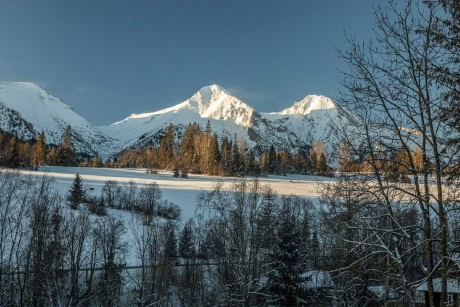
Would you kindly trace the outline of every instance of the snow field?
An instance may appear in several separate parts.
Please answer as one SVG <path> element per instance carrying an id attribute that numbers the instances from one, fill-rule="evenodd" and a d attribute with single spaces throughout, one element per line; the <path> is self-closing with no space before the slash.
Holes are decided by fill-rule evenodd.
<path id="1" fill-rule="evenodd" d="M 194 216 L 197 196 L 204 191 L 211 191 L 218 182 L 223 182 L 223 189 L 229 189 L 235 180 L 242 180 L 242 178 L 221 177 L 201 175 L 189 175 L 189 179 L 174 178 L 171 171 L 161 171 L 157 174 L 147 174 L 145 169 L 118 169 L 48 166 L 42 167 L 37 171 L 29 170 L 21 170 L 21 174 L 40 177 L 47 176 L 54 178 L 55 186 L 63 196 L 67 194 L 77 173 L 81 176 L 84 189 L 94 196 L 100 196 L 106 181 L 111 180 L 116 181 L 121 185 L 126 185 L 132 181 L 139 187 L 154 182 L 158 184 L 164 199 L 180 206 L 181 210 L 181 222 L 183 223 Z M 261 184 L 271 186 L 277 194 L 288 196 L 292 195 L 305 198 L 316 199 L 318 195 L 317 186 L 320 181 L 331 180 L 335 179 L 300 175 L 292 175 L 288 176 L 274 176 L 259 178 Z M 130 226 L 137 214 L 129 211 L 108 208 L 107 213 L 124 221 L 126 231 L 122 240 L 127 243 L 125 257 L 127 265 L 138 265 L 137 251 L 134 247 L 134 236 Z M 67 215 L 80 213 L 76 210 L 72 210 L 64 205 L 63 211 Z M 97 215 L 90 215 L 92 220 L 98 219 Z M 255 178 L 244 178 L 244 180 L 252 180 Z M 81 210 L 86 210 L 83 205 Z"/>

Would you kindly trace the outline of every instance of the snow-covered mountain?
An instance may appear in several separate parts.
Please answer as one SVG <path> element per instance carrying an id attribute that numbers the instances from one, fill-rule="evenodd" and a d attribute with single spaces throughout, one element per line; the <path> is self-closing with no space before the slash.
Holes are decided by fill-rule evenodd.
<path id="1" fill-rule="evenodd" d="M 335 151 L 340 141 L 338 136 L 341 129 L 354 126 L 348 112 L 337 107 L 329 98 L 322 96 L 308 96 L 281 112 L 269 113 L 260 113 L 218 85 L 210 85 L 202 88 L 190 98 L 179 104 L 170 108 L 150 113 L 134 114 L 123 120 L 99 129 L 111 137 L 119 140 L 124 148 L 142 147 L 150 143 L 157 143 L 164 134 L 167 127 L 170 123 L 183 129 L 190 123 L 198 123 L 204 126 L 209 120 L 214 131 L 220 136 L 226 136 L 231 138 L 236 134 L 239 140 L 245 141 L 249 148 L 253 148 L 260 152 L 272 145 L 279 149 L 286 148 L 293 151 L 300 147 L 305 148 L 312 145 L 317 141 L 323 141 L 330 152 Z"/>
<path id="2" fill-rule="evenodd" d="M 56 144 L 62 141 L 62 136 L 67 125 L 72 126 L 73 140 L 78 151 L 90 155 L 100 155 L 107 158 L 118 153 L 120 146 L 125 149 L 145 147 L 149 144 L 157 144 L 165 134 L 169 124 L 173 124 L 176 128 L 177 137 L 183 133 L 189 123 L 198 123 L 204 127 L 209 120 L 213 131 L 221 137 L 237 138 L 259 153 L 273 145 L 278 149 L 287 149 L 293 151 L 311 146 L 317 141 L 325 143 L 328 151 L 333 154 L 341 140 L 339 136 L 343 129 L 355 129 L 356 125 L 350 112 L 336 106 L 332 100 L 323 96 L 308 96 L 283 111 L 271 113 L 260 113 L 218 85 L 205 86 L 185 101 L 169 108 L 149 113 L 135 114 L 108 126 L 94 127 L 59 99 L 52 96 L 34 84 L 22 82 L 0 82 L 0 129 L 16 133 L 23 139 L 36 138 L 41 131 L 45 132 L 48 143 Z"/>
<path id="3" fill-rule="evenodd" d="M 311 145 L 318 141 L 324 142 L 329 153 L 336 152 L 341 141 L 344 131 L 350 132 L 357 127 L 357 123 L 350 112 L 339 107 L 329 98 L 324 96 L 310 95 L 304 98 L 300 101 L 294 103 L 291 107 L 275 113 L 262 113 L 271 123 L 275 127 L 285 129 L 295 134 L 298 143 L 303 143 Z"/>
<path id="4" fill-rule="evenodd" d="M 158 143 L 170 123 L 184 130 L 189 123 L 197 123 L 203 126 L 209 121 L 214 132 L 223 137 L 233 138 L 235 134 L 240 141 L 245 141 L 249 147 L 261 150 L 273 144 L 278 148 L 295 146 L 296 137 L 288 131 L 277 131 L 266 118 L 251 107 L 218 85 L 210 85 L 202 88 L 191 97 L 178 105 L 156 112 L 140 114 L 133 114 L 124 120 L 99 128 L 110 137 L 119 139 L 124 148 L 141 147 L 149 143 Z"/>
<path id="5" fill-rule="evenodd" d="M 111 139 L 94 127 L 82 117 L 76 113 L 59 99 L 50 95 L 44 90 L 34 84 L 25 82 L 0 82 L 0 129 L 14 133 L 17 133 L 20 138 L 25 140 L 36 139 L 41 131 L 45 132 L 47 144 L 57 144 L 61 142 L 67 126 L 71 125 L 73 142 L 78 152 L 93 156 L 100 153 L 107 152 L 108 149 L 113 150 L 112 146 L 116 146 L 116 141 Z"/>

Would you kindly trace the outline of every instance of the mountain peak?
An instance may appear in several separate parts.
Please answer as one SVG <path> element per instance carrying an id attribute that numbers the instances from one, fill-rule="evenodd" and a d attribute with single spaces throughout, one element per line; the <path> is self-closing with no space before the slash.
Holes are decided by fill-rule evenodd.
<path id="1" fill-rule="evenodd" d="M 223 87 L 217 84 L 212 84 L 208 85 L 201 88 L 204 89 L 208 88 L 213 91 L 220 91 L 227 92 Z"/>
<path id="2" fill-rule="evenodd" d="M 320 95 L 308 95 L 300 101 L 294 103 L 292 107 L 286 109 L 280 112 L 280 114 L 285 115 L 307 115 L 313 111 L 320 110 L 328 110 L 337 108 L 334 103 L 330 98 Z"/>
<path id="3" fill-rule="evenodd" d="M 219 85 L 215 84 L 210 84 L 212 85 L 204 86 L 189 99 L 193 99 L 205 101 L 211 101 L 211 100 L 216 98 L 217 96 L 225 94 L 225 95 L 232 96 L 229 92 Z"/>
<path id="4" fill-rule="evenodd" d="M 254 111 L 251 107 L 235 97 L 221 86 L 216 84 L 212 84 L 202 88 L 184 103 L 188 106 L 199 113 L 202 118 L 211 118 L 219 120 L 232 120 L 236 123 L 248 127 L 251 125 L 251 116 Z"/>
<path id="5" fill-rule="evenodd" d="M 110 140 L 74 111 L 60 99 L 49 94 L 39 86 L 30 82 L 18 82 L 0 81 L 0 129 L 11 132 L 16 132 L 21 139 L 29 140 L 37 137 L 40 132 L 44 131 L 46 135 L 46 142 L 53 144 L 58 144 L 62 139 L 63 132 L 69 124 L 72 128 L 72 135 L 75 139 L 75 146 L 79 152 L 91 155 L 98 153 L 100 148 L 109 144 Z"/>

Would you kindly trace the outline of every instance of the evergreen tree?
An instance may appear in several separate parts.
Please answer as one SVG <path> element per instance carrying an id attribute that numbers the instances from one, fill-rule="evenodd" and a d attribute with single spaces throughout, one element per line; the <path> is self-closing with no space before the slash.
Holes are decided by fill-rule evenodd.
<path id="1" fill-rule="evenodd" d="M 258 176 L 260 175 L 260 171 L 259 167 L 255 158 L 254 152 L 251 149 L 247 155 L 246 170 L 246 174 L 250 176 Z"/>
<path id="2" fill-rule="evenodd" d="M 180 234 L 179 243 L 179 253 L 180 257 L 185 258 L 191 258 L 195 256 L 195 248 L 194 244 L 193 239 L 192 220 L 189 220 L 184 226 Z"/>
<path id="3" fill-rule="evenodd" d="M 300 276 L 303 270 L 302 264 L 303 260 L 301 244 L 301 236 L 298 227 L 296 217 L 293 211 L 292 205 L 286 200 L 281 210 L 279 227 L 277 232 L 278 242 L 276 247 L 272 255 L 273 266 L 272 270 L 269 274 L 269 291 L 276 297 L 277 301 L 280 306 L 297 306 L 300 287 Z"/>
<path id="4" fill-rule="evenodd" d="M 171 123 L 168 127 L 166 135 L 160 142 L 159 157 L 160 162 L 164 168 L 169 169 L 174 166 L 174 127 Z"/>
<path id="5" fill-rule="evenodd" d="M 261 166 L 261 170 L 263 175 L 265 176 L 269 174 L 269 169 L 270 171 L 269 164 L 269 156 L 268 152 L 265 152 L 262 157 Z"/>
<path id="6" fill-rule="evenodd" d="M 282 152 L 278 152 L 276 155 L 276 169 L 275 173 L 279 175 L 283 175 L 283 154 Z"/>
<path id="7" fill-rule="evenodd" d="M 158 163 L 158 158 L 156 148 L 149 145 L 148 146 L 146 150 L 146 165 L 148 169 L 147 172 L 151 174 L 153 174 L 157 173 Z"/>
<path id="8" fill-rule="evenodd" d="M 211 136 L 212 129 L 211 126 L 210 120 L 208 120 L 206 124 L 205 130 L 205 134 L 209 136 Z"/>
<path id="9" fill-rule="evenodd" d="M 63 166 L 74 166 L 76 162 L 76 155 L 75 150 L 71 142 L 71 127 L 67 126 L 62 143 L 58 145 L 57 152 L 56 151 L 57 164 Z"/>
<path id="10" fill-rule="evenodd" d="M 46 152 L 46 148 L 45 135 L 43 131 L 42 131 L 39 136 L 37 143 L 35 145 L 33 150 L 34 154 L 33 163 L 35 166 L 44 165 L 46 161 L 46 157 L 47 153 Z"/>
<path id="11" fill-rule="evenodd" d="M 48 159 L 46 159 L 49 165 L 57 165 L 57 153 L 56 148 L 52 147 L 51 148 L 48 153 L 47 158 Z"/>
<path id="12" fill-rule="evenodd" d="M 257 220 L 257 238 L 261 248 L 268 252 L 272 251 L 274 246 L 276 243 L 277 214 L 277 209 L 278 204 L 274 201 L 276 201 L 276 197 L 271 188 L 268 188 L 263 197 L 263 201 L 261 209 L 259 216 Z"/>
<path id="13" fill-rule="evenodd" d="M 269 174 L 274 174 L 276 173 L 277 165 L 277 160 L 275 148 L 272 144 L 271 146 L 268 153 L 268 162 Z"/>
<path id="14" fill-rule="evenodd" d="M 20 166 L 21 162 L 19 156 L 19 149 L 18 138 L 16 134 L 10 141 L 9 144 L 9 149 L 7 157 L 7 164 L 9 167 L 16 168 Z"/>
<path id="15" fill-rule="evenodd" d="M 103 166 L 102 159 L 100 156 L 96 156 L 96 157 L 93 162 L 92 165 L 92 167 L 97 168 L 101 167 Z"/>
<path id="16" fill-rule="evenodd" d="M 210 168 L 210 172 L 213 176 L 214 175 L 218 174 L 218 166 L 220 165 L 221 161 L 221 154 L 220 154 L 218 141 L 217 134 L 213 134 L 212 138 L 211 139 L 208 157 L 208 160 L 211 167 Z"/>
<path id="17" fill-rule="evenodd" d="M 80 176 L 78 172 L 75 176 L 73 183 L 70 190 L 69 191 L 70 195 L 69 196 L 70 204 L 72 209 L 77 209 L 80 202 L 83 200 L 84 194 L 81 177 Z"/>
<path id="18" fill-rule="evenodd" d="M 290 153 L 286 148 L 282 153 L 282 158 L 281 162 L 280 169 L 282 175 L 285 176 L 291 171 L 292 165 L 292 158 Z"/>
<path id="19" fill-rule="evenodd" d="M 165 226 L 165 257 L 170 259 L 178 256 L 176 230 L 174 224 L 170 221 L 168 221 Z"/>
<path id="20" fill-rule="evenodd" d="M 222 141 L 222 143 L 221 148 L 222 146 L 221 153 L 222 157 L 221 162 L 221 166 L 222 170 L 221 175 L 226 176 L 230 175 L 231 155 L 231 142 L 229 142 L 228 138 L 224 137 Z"/>
<path id="21" fill-rule="evenodd" d="M 323 175 L 328 173 L 328 167 L 325 154 L 323 153 L 322 152 L 318 160 L 318 166 L 317 164 L 318 173 Z"/>
<path id="22" fill-rule="evenodd" d="M 97 214 L 100 215 L 106 215 L 106 206 L 104 196 L 102 195 L 99 202 L 98 201 L 97 210 Z"/>
<path id="23" fill-rule="evenodd" d="M 195 167 L 194 163 L 194 159 L 196 151 L 195 150 L 194 141 L 198 136 L 195 128 L 193 124 L 189 124 L 181 140 L 181 165 L 183 169 L 190 170 Z"/>
<path id="24" fill-rule="evenodd" d="M 124 167 L 123 162 L 123 148 L 121 145 L 120 148 L 118 158 L 118 167 Z"/>
<path id="25" fill-rule="evenodd" d="M 244 176 L 244 162 L 240 153 L 237 142 L 235 137 L 235 142 L 234 140 L 232 148 L 231 165 L 231 175 L 233 176 L 240 177 Z"/>
<path id="26" fill-rule="evenodd" d="M 180 173 L 179 168 L 177 165 L 174 169 L 173 176 L 174 178 L 178 178 L 180 177 Z"/>
<path id="27" fill-rule="evenodd" d="M 308 158 L 309 161 L 308 161 L 310 165 L 309 170 L 309 171 L 313 173 L 317 173 L 319 172 L 318 163 L 318 156 L 316 151 L 312 150 Z"/>

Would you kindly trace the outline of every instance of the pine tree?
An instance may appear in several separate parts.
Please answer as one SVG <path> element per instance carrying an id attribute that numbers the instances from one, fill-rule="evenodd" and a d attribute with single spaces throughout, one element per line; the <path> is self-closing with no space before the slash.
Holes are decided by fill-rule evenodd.
<path id="1" fill-rule="evenodd" d="M 178 165 L 177 167 L 176 165 L 174 169 L 173 176 L 174 178 L 178 178 L 180 177 L 180 173 Z"/>
<path id="2" fill-rule="evenodd" d="M 263 175 L 265 176 L 269 174 L 269 156 L 268 152 L 265 152 L 262 157 L 261 166 L 261 170 Z"/>
<path id="3" fill-rule="evenodd" d="M 147 169 L 148 167 L 147 173 L 154 174 L 158 173 L 157 172 L 158 164 L 158 158 L 157 153 L 155 147 L 151 147 L 149 144 L 146 150 L 146 159 Z"/>
<path id="4" fill-rule="evenodd" d="M 323 174 L 323 175 L 328 173 L 328 167 L 326 157 L 324 153 L 321 153 L 321 154 L 318 160 L 318 165 L 317 167 L 319 174 Z"/>
<path id="5" fill-rule="evenodd" d="M 278 152 L 276 155 L 276 169 L 275 173 L 279 175 L 283 175 L 283 154 L 282 152 Z"/>
<path id="6" fill-rule="evenodd" d="M 46 148 L 45 135 L 43 131 L 42 131 L 39 136 L 38 140 L 34 147 L 33 151 L 34 153 L 33 164 L 36 166 L 44 165 L 46 161 L 46 157 L 47 153 L 46 152 Z"/>
<path id="7" fill-rule="evenodd" d="M 69 189 L 70 196 L 69 194 L 70 205 L 72 209 L 77 209 L 79 204 L 83 200 L 84 194 L 81 177 L 80 176 L 78 172 L 75 176 L 73 183 L 70 190 Z"/>
<path id="8" fill-rule="evenodd" d="M 303 270 L 302 266 L 303 258 L 301 244 L 301 236 L 298 227 L 296 218 L 291 203 L 285 202 L 281 210 L 280 219 L 280 224 L 277 232 L 278 242 L 274 252 L 272 256 L 273 266 L 272 270 L 269 275 L 269 290 L 277 299 L 279 306 L 296 306 L 298 302 L 299 291 L 300 287 L 300 276 Z"/>
<path id="9" fill-rule="evenodd" d="M 57 151 L 55 147 L 51 147 L 47 155 L 47 157 L 46 159 L 49 165 L 57 165 Z"/>
<path id="10" fill-rule="evenodd" d="M 205 130 L 205 134 L 209 136 L 211 136 L 212 129 L 211 126 L 210 120 L 208 120 L 206 124 Z"/>
<path id="11" fill-rule="evenodd" d="M 286 149 L 285 149 L 282 156 L 282 162 L 281 169 L 282 175 L 286 176 L 287 174 L 291 172 L 292 168 L 292 156 L 290 152 Z"/>
<path id="12" fill-rule="evenodd" d="M 222 146 L 221 153 L 222 158 L 221 161 L 221 167 L 222 171 L 220 175 L 227 176 L 230 174 L 231 156 L 231 142 L 229 142 L 227 137 L 223 137 L 222 143 L 221 148 Z"/>
<path id="13" fill-rule="evenodd" d="M 198 137 L 195 133 L 194 125 L 190 124 L 189 124 L 181 140 L 181 165 L 183 169 L 189 170 L 193 169 L 194 165 L 193 165 L 195 153 L 194 139 Z"/>
<path id="14" fill-rule="evenodd" d="M 244 162 L 240 153 L 237 142 L 235 137 L 235 140 L 232 147 L 232 152 L 231 175 L 233 176 L 240 177 L 244 176 Z"/>
<path id="15" fill-rule="evenodd" d="M 60 145 L 59 143 L 56 154 L 57 158 L 57 164 L 63 166 L 74 166 L 76 163 L 76 154 L 71 141 L 71 127 L 67 125 L 66 131 L 64 135 L 63 141 Z"/>
<path id="16" fill-rule="evenodd" d="M 168 127 L 166 135 L 160 142 L 159 157 L 160 162 L 164 168 L 169 169 L 174 166 L 174 127 L 171 123 Z"/>
<path id="17" fill-rule="evenodd" d="M 7 159 L 7 163 L 9 167 L 16 168 L 20 166 L 21 162 L 19 156 L 19 149 L 18 138 L 16 134 L 10 141 L 9 144 L 9 149 Z"/>
<path id="18" fill-rule="evenodd" d="M 309 168 L 310 172 L 314 173 L 318 173 L 319 172 L 318 161 L 318 156 L 316 152 L 317 151 L 312 150 L 308 158 L 310 166 Z"/>
<path id="19" fill-rule="evenodd" d="M 176 231 L 174 225 L 171 221 L 168 221 L 165 226 L 165 257 L 170 259 L 178 256 L 177 246 L 177 242 Z"/>
<path id="20" fill-rule="evenodd" d="M 102 159 L 100 156 L 96 156 L 96 157 L 93 162 L 92 165 L 92 167 L 97 168 L 101 167 L 103 166 Z"/>
<path id="21" fill-rule="evenodd" d="M 260 175 L 260 171 L 259 167 L 255 158 L 254 152 L 251 149 L 247 155 L 246 170 L 246 174 L 250 176 L 258 176 Z"/>
<path id="22" fill-rule="evenodd" d="M 277 210 L 276 212 L 277 205 L 275 202 L 275 197 L 276 197 L 271 188 L 268 188 L 263 197 L 263 201 L 259 216 L 257 220 L 257 238 L 261 248 L 268 252 L 272 251 L 274 244 L 276 244 L 276 237 L 277 215 Z"/>
<path id="23" fill-rule="evenodd" d="M 179 243 L 179 253 L 180 257 L 185 258 L 191 258 L 195 256 L 195 247 L 193 241 L 193 239 L 192 220 L 189 220 L 184 226 L 180 234 Z"/>
<path id="24" fill-rule="evenodd" d="M 275 148 L 272 144 L 271 146 L 268 153 L 268 162 L 269 174 L 274 174 L 276 173 L 277 165 L 277 160 Z"/>
<path id="25" fill-rule="evenodd" d="M 213 176 L 214 175 L 218 174 L 218 167 L 221 161 L 221 154 L 220 154 L 218 141 L 217 134 L 213 134 L 212 138 L 211 139 L 208 157 L 208 160 L 211 167 L 210 168 L 210 172 Z"/>
<path id="26" fill-rule="evenodd" d="M 97 212 L 95 212 L 99 215 L 106 215 L 106 206 L 104 196 L 101 196 L 100 200 L 97 205 Z"/>
<path id="27" fill-rule="evenodd" d="M 118 167 L 122 168 L 123 166 L 124 168 L 123 161 L 123 156 L 124 158 L 123 152 L 123 148 L 121 145 L 120 148 L 118 158 Z"/>

